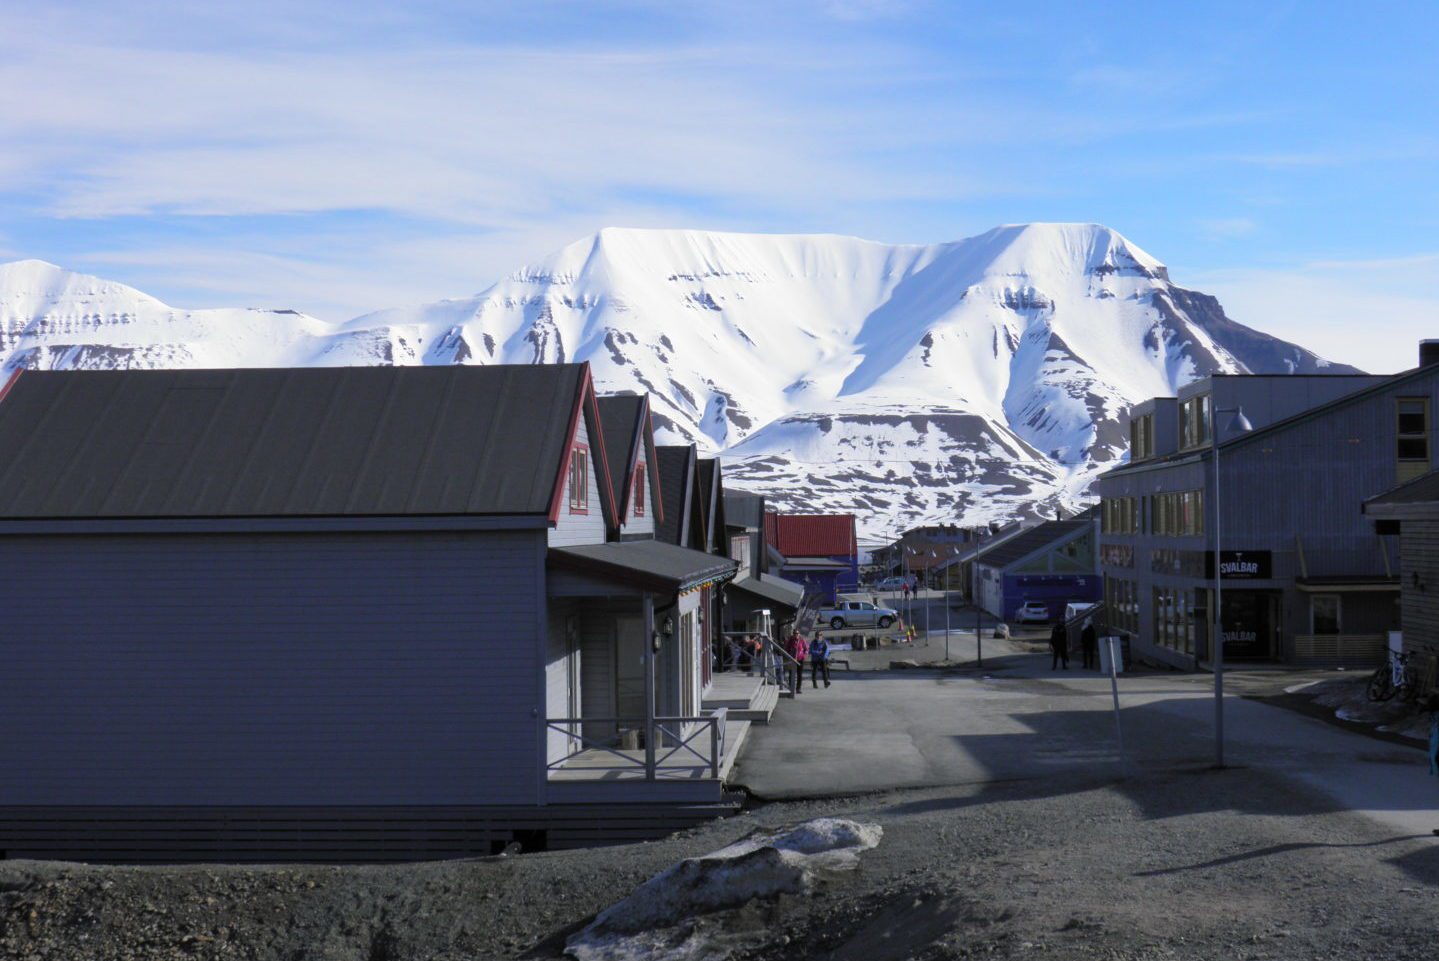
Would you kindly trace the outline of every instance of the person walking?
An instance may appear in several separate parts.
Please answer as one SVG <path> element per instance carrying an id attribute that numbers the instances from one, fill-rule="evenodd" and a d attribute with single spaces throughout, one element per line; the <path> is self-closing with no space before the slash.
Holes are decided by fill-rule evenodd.
<path id="1" fill-rule="evenodd" d="M 1092 621 L 1087 619 L 1081 633 L 1081 644 L 1083 659 L 1083 668 L 1088 669 L 1095 669 L 1097 665 L 1097 633 Z"/>
<path id="2" fill-rule="evenodd" d="M 788 639 L 785 646 L 786 651 L 794 661 L 786 664 L 786 669 L 792 681 L 792 691 L 797 695 L 802 689 L 804 663 L 808 655 L 808 645 L 804 637 L 795 629 Z"/>
<path id="3" fill-rule="evenodd" d="M 818 688 L 821 672 L 823 675 L 824 685 L 827 689 L 831 684 L 829 664 L 829 647 L 827 642 L 820 631 L 816 631 L 814 639 L 810 642 L 808 651 L 811 667 L 811 679 L 813 688 Z"/>
<path id="4" fill-rule="evenodd" d="M 1062 620 L 1056 620 L 1053 626 L 1050 639 L 1050 644 L 1052 652 L 1052 671 L 1058 668 L 1062 662 L 1063 669 L 1068 670 L 1069 664 L 1067 633 Z"/>

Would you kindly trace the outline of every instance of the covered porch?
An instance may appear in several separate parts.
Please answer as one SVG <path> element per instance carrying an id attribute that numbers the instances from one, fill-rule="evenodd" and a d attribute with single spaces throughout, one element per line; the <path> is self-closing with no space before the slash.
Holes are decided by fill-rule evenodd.
<path id="1" fill-rule="evenodd" d="M 734 576 L 735 564 L 727 559 L 662 542 L 646 540 L 551 548 L 547 561 L 548 639 L 544 728 L 547 791 L 552 800 L 717 800 L 748 726 L 721 708 L 707 708 L 703 700 L 710 669 L 710 640 L 720 625 L 707 623 L 711 594 Z"/>

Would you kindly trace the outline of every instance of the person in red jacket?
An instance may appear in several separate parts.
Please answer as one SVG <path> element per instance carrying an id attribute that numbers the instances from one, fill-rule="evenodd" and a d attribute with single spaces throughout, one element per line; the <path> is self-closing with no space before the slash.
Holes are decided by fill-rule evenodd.
<path id="1" fill-rule="evenodd" d="M 803 670 L 804 664 L 808 656 L 808 644 L 805 638 L 796 630 L 791 633 L 785 644 L 785 650 L 793 659 L 794 663 L 787 663 L 787 669 L 792 681 L 791 688 L 796 695 L 802 690 Z"/>

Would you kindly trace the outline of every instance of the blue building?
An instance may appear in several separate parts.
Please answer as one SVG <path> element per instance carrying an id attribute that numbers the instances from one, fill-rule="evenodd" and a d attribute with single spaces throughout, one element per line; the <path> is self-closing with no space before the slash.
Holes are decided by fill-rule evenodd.
<path id="1" fill-rule="evenodd" d="M 1051 620 L 1061 617 L 1068 603 L 1098 602 L 1102 597 L 1102 581 L 1097 569 L 1098 511 L 1092 508 L 1070 519 L 1050 521 L 1028 528 L 981 553 L 975 563 L 976 597 L 981 607 L 1002 620 L 1011 621 L 1020 606 L 1029 601 L 1038 601 L 1047 604 Z"/>

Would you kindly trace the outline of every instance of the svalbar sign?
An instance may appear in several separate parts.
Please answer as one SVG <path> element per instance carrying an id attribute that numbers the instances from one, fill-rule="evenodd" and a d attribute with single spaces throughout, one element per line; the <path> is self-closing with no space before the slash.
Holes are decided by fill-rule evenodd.
<path id="1" fill-rule="evenodd" d="M 1226 551 L 1221 551 L 1220 570 L 1221 577 L 1226 580 L 1253 579 L 1267 579 L 1272 577 L 1272 556 L 1270 551 Z M 1206 555 L 1206 577 L 1214 578 L 1214 552 L 1208 551 Z"/>

